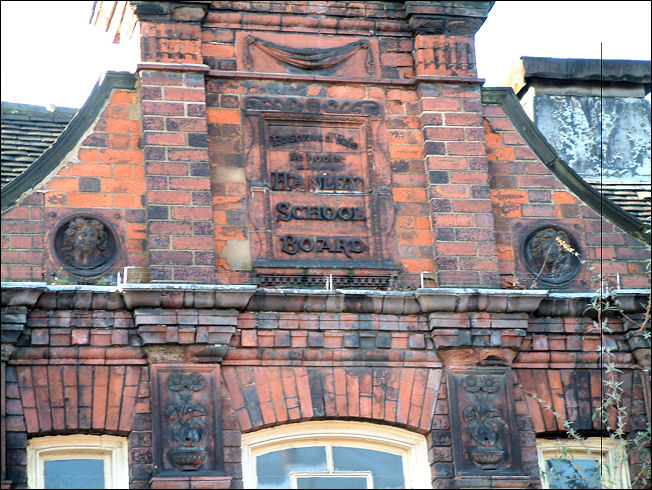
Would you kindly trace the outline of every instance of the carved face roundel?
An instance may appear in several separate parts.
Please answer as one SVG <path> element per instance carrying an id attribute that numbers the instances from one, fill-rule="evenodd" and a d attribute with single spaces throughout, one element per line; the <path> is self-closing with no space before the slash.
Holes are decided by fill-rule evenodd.
<path id="1" fill-rule="evenodd" d="M 107 271 L 115 262 L 118 252 L 118 241 L 112 228 L 98 216 L 92 215 L 75 215 L 67 218 L 58 225 L 53 237 L 53 248 L 58 259 L 66 270 L 76 275 L 86 277 L 97 276 Z"/>

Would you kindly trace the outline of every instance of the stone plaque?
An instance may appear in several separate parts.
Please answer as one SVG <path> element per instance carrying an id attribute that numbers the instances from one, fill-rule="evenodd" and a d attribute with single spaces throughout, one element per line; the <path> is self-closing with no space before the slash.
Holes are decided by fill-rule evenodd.
<path id="1" fill-rule="evenodd" d="M 504 368 L 475 368 L 473 369 L 453 369 L 449 371 L 448 386 L 450 398 L 450 412 L 453 436 L 454 458 L 457 476 L 485 476 L 521 474 L 521 461 L 518 434 L 518 427 L 512 411 L 513 404 L 511 399 L 509 383 L 509 370 Z"/>
<path id="2" fill-rule="evenodd" d="M 393 268 L 393 254 L 387 249 L 386 239 L 393 225 L 393 207 L 390 190 L 390 175 L 386 155 L 378 148 L 380 127 L 383 123 L 381 106 L 376 101 L 363 101 L 259 97 L 248 97 L 245 101 L 245 113 L 250 123 L 248 176 L 250 187 L 251 240 L 256 267 L 262 267 Z"/>
<path id="3" fill-rule="evenodd" d="M 196 474 L 211 473 L 223 474 L 224 465 L 222 449 L 218 387 L 218 370 L 204 367 L 188 366 L 162 366 L 152 365 L 153 404 L 152 408 L 155 473 L 159 475 L 174 474 L 185 472 Z"/>

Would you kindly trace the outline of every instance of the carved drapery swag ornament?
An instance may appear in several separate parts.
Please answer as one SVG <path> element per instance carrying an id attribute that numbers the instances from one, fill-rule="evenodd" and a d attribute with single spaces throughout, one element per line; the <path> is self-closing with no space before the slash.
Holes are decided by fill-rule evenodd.
<path id="1" fill-rule="evenodd" d="M 519 474 L 521 464 L 517 432 L 518 428 L 511 411 L 511 403 L 508 387 L 509 370 L 503 369 L 485 369 L 479 368 L 472 370 L 455 370 L 450 373 L 449 380 L 451 391 L 451 407 L 459 407 L 459 410 L 451 410 L 451 419 L 454 438 L 455 464 L 458 475 Z"/>
<path id="2" fill-rule="evenodd" d="M 251 46 L 255 46 L 279 62 L 305 70 L 318 70 L 328 68 L 340 63 L 351 57 L 359 48 L 367 51 L 365 67 L 368 74 L 373 75 L 375 71 L 375 65 L 372 52 L 369 48 L 369 40 L 358 40 L 339 47 L 329 48 L 295 48 L 281 45 L 252 36 L 246 36 L 244 47 L 244 66 L 249 70 L 253 70 L 254 64 L 250 51 Z"/>
<path id="3" fill-rule="evenodd" d="M 169 450 L 167 454 L 169 461 L 176 469 L 184 471 L 190 470 L 195 471 L 201 468 L 207 457 L 207 453 L 205 449 L 207 409 L 193 402 L 193 393 L 202 390 L 206 385 L 206 381 L 203 375 L 195 372 L 188 374 L 174 372 L 169 375 L 166 382 L 167 386 L 174 394 L 174 401 L 168 404 L 165 413 L 165 418 L 169 425 L 169 429 L 176 444 L 176 449 Z"/>

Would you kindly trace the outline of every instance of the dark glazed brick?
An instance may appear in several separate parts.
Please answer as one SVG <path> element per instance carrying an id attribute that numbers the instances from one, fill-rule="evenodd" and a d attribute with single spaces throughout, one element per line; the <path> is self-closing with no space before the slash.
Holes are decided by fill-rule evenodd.
<path id="1" fill-rule="evenodd" d="M 444 213 L 452 211 L 452 206 L 450 200 L 446 199 L 433 199 L 431 202 L 432 210 L 435 212 L 440 212 Z"/>
<path id="2" fill-rule="evenodd" d="M 220 106 L 226 108 L 235 108 L 239 106 L 239 100 L 238 96 L 232 95 L 226 95 L 222 94 L 224 95 L 220 95 Z"/>
<path id="3" fill-rule="evenodd" d="M 314 416 L 325 416 L 325 409 L 323 395 L 323 390 L 321 376 L 317 370 L 309 369 L 308 371 L 310 394 L 312 401 Z"/>
<path id="4" fill-rule="evenodd" d="M 309 332 L 308 337 L 308 346 L 311 347 L 323 347 L 324 345 L 324 337 L 322 333 L 316 332 Z"/>
<path id="5" fill-rule="evenodd" d="M 405 172 L 409 170 L 409 162 L 408 162 L 404 160 L 397 160 L 391 162 L 391 168 L 393 172 Z"/>
<path id="6" fill-rule="evenodd" d="M 129 223 L 144 223 L 146 222 L 144 210 L 127 210 L 126 215 L 126 221 Z"/>
<path id="7" fill-rule="evenodd" d="M 199 191 L 201 192 L 192 192 L 192 204 L 198 206 L 211 206 L 211 192 L 205 192 Z M 212 234 L 212 229 L 207 233 L 197 233 L 200 234 Z"/>
<path id="8" fill-rule="evenodd" d="M 83 141 L 82 146 L 101 147 L 109 147 L 109 141 L 108 134 L 102 134 L 94 133 L 90 135 Z"/>
<path id="9" fill-rule="evenodd" d="M 452 477 L 454 473 L 453 472 L 453 465 L 449 463 L 435 463 L 432 467 L 434 475 L 438 477 Z"/>
<path id="10" fill-rule="evenodd" d="M 391 346 L 391 334 L 388 332 L 379 332 L 376 336 L 376 347 L 379 349 L 389 349 Z"/>
<path id="11" fill-rule="evenodd" d="M 262 413 L 260 409 L 260 403 L 256 391 L 255 385 L 244 386 L 242 389 L 245 401 L 247 411 L 249 415 L 252 425 L 255 426 L 262 425 L 263 423 Z"/>
<path id="12" fill-rule="evenodd" d="M 132 480 L 144 480 L 148 481 L 152 475 L 152 470 L 151 465 L 147 464 L 129 464 L 130 471 L 130 475 Z"/>
<path id="13" fill-rule="evenodd" d="M 130 452 L 131 459 L 134 463 L 151 464 L 152 462 L 152 450 L 149 448 L 132 448 Z"/>
<path id="14" fill-rule="evenodd" d="M 149 219 L 168 219 L 169 215 L 168 208 L 167 206 L 148 206 L 148 215 Z"/>
<path id="15" fill-rule="evenodd" d="M 472 197 L 478 199 L 490 199 L 490 190 L 489 186 L 472 186 L 471 190 L 472 194 Z"/>
<path id="16" fill-rule="evenodd" d="M 429 177 L 430 183 L 448 183 L 449 179 L 448 172 L 444 171 L 429 171 Z"/>
<path id="17" fill-rule="evenodd" d="M 222 60 L 217 65 L 219 70 L 230 71 L 235 71 L 237 67 L 235 60 Z"/>
<path id="18" fill-rule="evenodd" d="M 27 442 L 27 434 L 24 432 L 6 432 L 6 447 L 9 449 L 22 449 L 26 448 Z"/>
<path id="19" fill-rule="evenodd" d="M 145 147 L 144 152 L 145 160 L 149 160 L 162 161 L 166 160 L 166 152 L 165 148 L 159 147 Z"/>
<path id="20" fill-rule="evenodd" d="M 446 155 L 446 144 L 441 142 L 427 141 L 424 146 L 425 151 L 426 155 Z"/>
<path id="21" fill-rule="evenodd" d="M 436 228 L 436 239 L 439 241 L 454 241 L 455 239 L 455 232 L 453 228 Z"/>
<path id="22" fill-rule="evenodd" d="M 79 180 L 79 190 L 82 192 L 100 192 L 101 188 L 100 179 L 91 177 L 81 177 Z"/>
<path id="23" fill-rule="evenodd" d="M 190 172 L 191 176 L 200 176 L 204 177 L 210 175 L 210 163 L 190 163 Z"/>
<path id="24" fill-rule="evenodd" d="M 343 336 L 343 347 L 346 348 L 356 348 L 360 345 L 358 333 L 345 333 Z"/>
<path id="25" fill-rule="evenodd" d="M 187 139 L 188 137 L 188 145 L 192 147 L 200 147 L 204 148 L 208 146 L 207 139 L 207 135 L 200 133 L 195 134 L 193 133 L 189 133 Z"/>

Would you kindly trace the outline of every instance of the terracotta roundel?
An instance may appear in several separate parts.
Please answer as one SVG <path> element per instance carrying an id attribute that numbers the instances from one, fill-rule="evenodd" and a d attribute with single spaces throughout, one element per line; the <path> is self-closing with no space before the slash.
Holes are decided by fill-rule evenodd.
<path id="1" fill-rule="evenodd" d="M 551 225 L 544 225 L 531 230 L 525 236 L 521 245 L 522 256 L 528 269 L 537 279 L 550 284 L 562 284 L 568 282 L 578 274 L 581 267 L 580 256 L 580 250 L 576 241 L 571 233 L 560 227 Z"/>
<path id="2" fill-rule="evenodd" d="M 113 228 L 99 216 L 87 214 L 78 214 L 69 217 L 59 223 L 53 236 L 53 246 L 55 254 L 65 269 L 76 275 L 86 277 L 97 276 L 109 270 L 117 258 L 119 246 L 119 242 Z"/>

